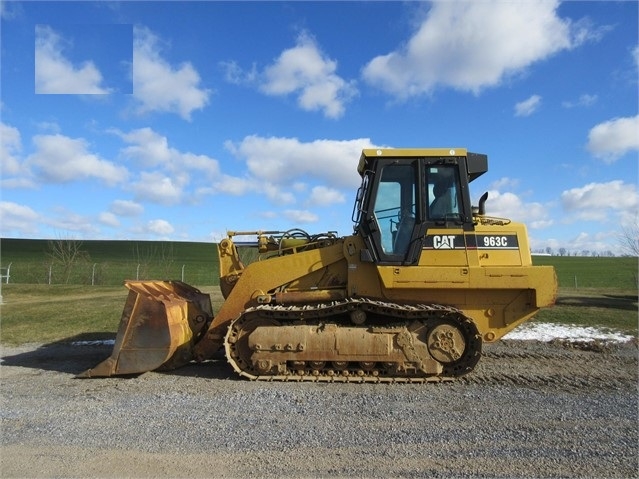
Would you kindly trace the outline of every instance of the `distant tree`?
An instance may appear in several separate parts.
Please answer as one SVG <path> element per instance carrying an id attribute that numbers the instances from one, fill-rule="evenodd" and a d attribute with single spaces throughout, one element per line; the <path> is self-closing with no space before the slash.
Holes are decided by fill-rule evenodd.
<path id="1" fill-rule="evenodd" d="M 589 250 L 585 249 L 583 251 L 582 249 L 581 255 L 584 256 L 589 256 L 590 253 Z"/>
<path id="2" fill-rule="evenodd" d="M 634 224 L 626 227 L 622 228 L 621 232 L 619 236 L 619 243 L 620 249 L 622 254 L 626 256 L 632 256 L 639 257 L 639 222 L 635 222 Z"/>
<path id="3" fill-rule="evenodd" d="M 51 262 L 51 266 L 58 267 L 62 270 L 63 283 L 68 284 L 73 270 L 78 264 L 82 264 L 89 261 L 89 254 L 82 249 L 83 244 L 82 241 L 67 239 L 57 239 L 47 241 L 47 255 Z"/>
<path id="4" fill-rule="evenodd" d="M 547 248 L 546 246 L 546 253 L 548 254 L 552 254 L 552 249 L 549 245 Z"/>
<path id="5" fill-rule="evenodd" d="M 134 253 L 138 266 L 139 279 L 147 279 L 151 276 L 158 275 L 169 278 L 173 269 L 174 263 L 174 251 L 172 242 L 144 242 L 142 249 L 139 243 L 135 243 Z"/>
<path id="6" fill-rule="evenodd" d="M 561 256 L 565 256 L 566 254 L 566 248 L 562 247 L 559 250 L 560 257 Z"/>

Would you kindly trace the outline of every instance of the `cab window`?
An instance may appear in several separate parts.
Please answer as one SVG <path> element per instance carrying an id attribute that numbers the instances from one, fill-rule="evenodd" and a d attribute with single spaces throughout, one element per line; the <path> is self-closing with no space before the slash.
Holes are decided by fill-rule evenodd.
<path id="1" fill-rule="evenodd" d="M 459 183 L 457 167 L 439 165 L 428 167 L 427 172 L 428 217 L 431 221 L 461 221 L 462 217 L 461 204 L 458 187 Z"/>
<path id="2" fill-rule="evenodd" d="M 415 208 L 416 200 L 415 168 L 409 164 L 391 164 L 383 168 L 374 203 L 374 214 L 379 230 L 381 238 L 381 247 L 384 254 L 391 255 L 405 255 L 414 229 L 416 212 Z"/>

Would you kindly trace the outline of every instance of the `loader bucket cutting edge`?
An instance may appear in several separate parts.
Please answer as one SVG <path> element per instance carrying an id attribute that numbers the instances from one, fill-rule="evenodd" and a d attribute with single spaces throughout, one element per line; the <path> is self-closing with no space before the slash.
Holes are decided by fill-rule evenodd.
<path id="1" fill-rule="evenodd" d="M 206 326 L 208 320 L 213 316 L 209 296 L 184 283 L 167 281 L 129 281 L 124 284 L 129 290 L 113 349 L 111 356 L 93 368 L 87 370 L 77 376 L 83 378 L 133 374 L 154 370 L 163 366 L 169 369 L 185 364 L 192 359 L 193 340 Z"/>

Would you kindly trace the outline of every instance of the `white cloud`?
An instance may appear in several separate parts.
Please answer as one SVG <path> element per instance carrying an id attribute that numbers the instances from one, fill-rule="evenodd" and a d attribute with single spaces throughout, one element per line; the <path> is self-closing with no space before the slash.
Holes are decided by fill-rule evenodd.
<path id="1" fill-rule="evenodd" d="M 2 178 L 0 181 L 0 186 L 5 189 L 35 189 L 39 186 L 30 178 L 26 177 L 16 177 L 14 178 Z"/>
<path id="2" fill-rule="evenodd" d="M 296 46 L 282 52 L 275 62 L 264 70 L 264 83 L 260 86 L 263 92 L 270 95 L 281 96 L 292 94 L 297 94 L 298 105 L 304 110 L 311 111 L 321 110 L 327 118 L 340 118 L 344 113 L 345 105 L 357 92 L 353 81 L 347 81 L 336 75 L 337 62 L 326 57 L 309 35 L 303 34 L 298 37 Z M 230 70 L 237 77 L 237 66 Z M 227 68 L 227 77 L 230 69 Z"/>
<path id="3" fill-rule="evenodd" d="M 563 245 L 557 244 L 554 248 L 565 247 L 567 250 L 582 253 L 585 251 L 596 252 L 601 252 L 613 250 L 618 253 L 618 247 L 613 246 L 618 242 L 618 229 L 610 228 L 602 232 L 593 233 L 581 232 L 571 238 Z"/>
<path id="4" fill-rule="evenodd" d="M 168 171 L 176 174 L 188 170 L 198 170 L 205 173 L 206 177 L 213 178 L 219 174 L 219 162 L 205 155 L 199 155 L 188 152 L 182 152 L 169 146 L 167 138 L 148 128 L 136 129 L 126 134 L 118 131 L 111 130 L 132 146 L 124 147 L 121 152 L 124 156 L 137 160 L 144 166 L 160 166 Z"/>
<path id="5" fill-rule="evenodd" d="M 145 167 L 154 167 L 155 171 L 144 171 L 140 173 L 140 178 L 132 186 L 137 198 L 167 205 L 180 203 L 185 197 L 184 190 L 190 183 L 193 177 L 195 183 L 207 183 L 204 187 L 195 185 L 194 190 L 199 194 L 213 193 L 216 189 L 210 185 L 220 184 L 219 179 L 221 175 L 218 161 L 206 155 L 202 155 L 189 152 L 182 152 L 170 146 L 167 138 L 148 128 L 142 128 L 126 133 L 115 130 L 110 130 L 130 145 L 122 148 L 120 152 L 123 157 L 133 160 Z"/>
<path id="6" fill-rule="evenodd" d="M 251 70 L 245 71 L 234 61 L 223 61 L 218 64 L 224 72 L 225 81 L 237 85 L 243 85 L 245 84 L 250 85 L 255 83 L 258 79 L 259 75 L 255 64 L 252 65 Z"/>
<path id="7" fill-rule="evenodd" d="M 607 163 L 612 163 L 630 151 L 639 151 L 639 115 L 632 117 L 616 118 L 599 124 L 592 128 L 588 135 L 588 141 L 587 148 L 593 155 Z"/>
<path id="8" fill-rule="evenodd" d="M 90 236 L 97 234 L 99 230 L 95 225 L 94 218 L 88 216 L 77 214 L 65 207 L 59 206 L 54 207 L 54 216 L 48 215 L 44 223 L 48 226 L 56 231 L 76 232 L 80 232 L 85 235 Z"/>
<path id="9" fill-rule="evenodd" d="M 37 126 L 41 131 L 51 133 L 61 133 L 61 129 L 60 126 L 55 122 L 41 121 L 37 123 Z"/>
<path id="10" fill-rule="evenodd" d="M 590 38 L 587 24 L 582 23 L 572 27 L 570 21 L 561 19 L 557 14 L 558 1 L 516 2 L 490 1 L 438 1 L 432 3 L 430 10 L 416 32 L 406 43 L 393 52 L 376 57 L 364 67 L 363 76 L 367 82 L 401 99 L 432 92 L 438 86 L 449 87 L 478 94 L 482 89 L 498 85 L 505 79 L 524 70 L 535 62 L 541 61 L 562 50 L 569 49 Z"/>
<path id="11" fill-rule="evenodd" d="M 277 185 L 268 182 L 264 182 L 260 185 L 256 180 L 256 185 L 257 187 L 256 191 L 264 193 L 266 196 L 272 203 L 280 205 L 291 204 L 295 203 L 296 201 L 294 194 L 289 190 Z"/>
<path id="12" fill-rule="evenodd" d="M 549 216 L 548 209 L 545 205 L 537 202 L 526 203 L 517 195 L 511 192 L 500 193 L 499 191 L 491 190 L 486 203 L 486 212 L 488 216 L 507 218 L 516 221 L 524 222 L 531 228 L 544 228 L 550 226 L 553 222 Z"/>
<path id="13" fill-rule="evenodd" d="M 178 204 L 182 200 L 184 186 L 188 183 L 188 177 L 184 175 L 178 176 L 166 176 L 159 172 L 141 172 L 140 180 L 131 186 L 138 199 L 166 205 Z"/>
<path id="14" fill-rule="evenodd" d="M 220 193 L 229 194 L 235 196 L 240 196 L 252 191 L 256 190 L 260 185 L 254 180 L 226 175 L 221 175 L 213 184 L 212 190 L 216 193 Z"/>
<path id="15" fill-rule="evenodd" d="M 619 179 L 604 183 L 590 183 L 580 188 L 575 188 L 565 191 L 561 195 L 561 202 L 566 211 L 573 215 L 575 220 L 598 221 L 611 220 L 617 222 L 619 218 L 629 215 L 635 215 L 639 204 L 636 184 L 625 183 Z"/>
<path id="16" fill-rule="evenodd" d="M 318 221 L 319 217 L 315 214 L 309 211 L 305 210 L 285 210 L 284 215 L 287 219 L 295 223 L 314 223 Z"/>
<path id="17" fill-rule="evenodd" d="M 306 177 L 325 182 L 337 188 L 357 188 L 361 181 L 356 169 L 362 149 L 375 147 L 368 138 L 341 141 L 331 140 L 317 140 L 305 143 L 295 138 L 247 136 L 238 144 L 227 142 L 226 147 L 236 156 L 245 160 L 251 175 L 276 185 L 289 185 L 293 181 Z"/>
<path id="18" fill-rule="evenodd" d="M 99 179 L 110 185 L 123 182 L 128 176 L 128 171 L 123 167 L 102 159 L 88 151 L 87 142 L 83 139 L 74 139 L 61 135 L 37 135 L 32 138 L 37 150 L 26 159 L 29 166 L 33 166 L 44 180 L 52 182 L 60 183 L 92 178 Z"/>
<path id="19" fill-rule="evenodd" d="M 4 1 L 0 3 L 0 17 L 4 20 L 12 20 L 20 17 L 25 14 L 21 2 L 14 2 Z"/>
<path id="20" fill-rule="evenodd" d="M 175 230 L 173 226 L 167 221 L 162 219 L 156 219 L 148 222 L 146 228 L 147 231 L 156 235 L 160 236 L 164 236 L 172 234 Z"/>
<path id="21" fill-rule="evenodd" d="M 123 140 L 133 145 L 124 148 L 122 152 L 125 156 L 136 159 L 144 166 L 155 166 L 171 162 L 172 153 L 168 146 L 168 141 L 166 137 L 162 136 L 155 132 L 150 128 L 145 128 L 137 129 L 125 134 L 116 132 Z"/>
<path id="22" fill-rule="evenodd" d="M 111 227 L 116 228 L 120 226 L 120 222 L 115 214 L 108 212 L 101 212 L 98 217 L 98 221 L 102 224 Z"/>
<path id="23" fill-rule="evenodd" d="M 48 25 L 36 25 L 35 30 L 35 92 L 42 94 L 105 94 L 111 91 L 102 86 L 102 75 L 92 61 L 87 61 L 77 68 L 63 54 L 64 46 L 67 42 Z"/>
<path id="24" fill-rule="evenodd" d="M 324 186 L 316 186 L 312 188 L 308 203 L 315 206 L 326 206 L 337 203 L 341 203 L 345 202 L 345 195 L 338 190 Z"/>
<path id="25" fill-rule="evenodd" d="M 506 177 L 504 177 L 494 181 L 490 184 L 490 188 L 494 190 L 502 190 L 508 188 L 514 188 L 519 185 L 519 181 L 520 180 Z"/>
<path id="26" fill-rule="evenodd" d="M 236 195 L 253 194 L 262 195 L 272 203 L 280 206 L 298 204 L 308 207 L 324 207 L 345 201 L 345 189 L 352 195 L 361 181 L 356 169 L 362 149 L 375 147 L 369 139 L 360 139 L 339 141 L 331 140 L 317 140 L 305 143 L 295 138 L 247 136 L 240 143 L 226 142 L 225 147 L 239 159 L 246 162 L 246 172 L 236 176 L 222 175 L 207 188 L 203 189 L 200 193 L 222 193 Z M 309 222 L 313 221 L 314 214 L 305 212 L 299 215 L 300 221 Z"/>
<path id="27" fill-rule="evenodd" d="M 21 157 L 22 149 L 21 135 L 18 129 L 0 122 L 0 186 L 5 189 L 30 188 L 36 188 L 36 184 L 33 180 L 30 170 Z"/>
<path id="28" fill-rule="evenodd" d="M 520 117 L 524 117 L 529 116 L 536 112 L 541 104 L 541 96 L 537 95 L 533 95 L 525 100 L 516 104 L 515 107 L 515 116 Z"/>
<path id="29" fill-rule="evenodd" d="M 0 122 L 0 170 L 2 178 L 7 176 L 5 175 L 14 175 L 20 172 L 21 166 L 19 155 L 22 148 L 20 131 L 16 128 Z"/>
<path id="30" fill-rule="evenodd" d="M 134 30 L 133 73 L 133 96 L 139 103 L 137 111 L 141 114 L 155 111 L 177 113 L 184 119 L 190 121 L 193 111 L 202 109 L 208 104 L 211 91 L 200 86 L 200 76 L 190 62 L 184 62 L 177 68 L 172 67 L 160 54 L 159 38 L 146 27 L 136 26 Z"/>
<path id="31" fill-rule="evenodd" d="M 583 94 L 575 101 L 565 101 L 561 103 L 564 108 L 587 107 L 591 106 L 596 103 L 598 99 L 597 95 Z"/>
<path id="32" fill-rule="evenodd" d="M 11 202 L 2 201 L 0 204 L 0 231 L 2 236 L 9 236 L 14 233 L 26 235 L 32 235 L 37 233 L 40 215 L 27 206 Z"/>
<path id="33" fill-rule="evenodd" d="M 109 212 L 116 215 L 121 216 L 125 216 L 129 217 L 138 216 L 142 214 L 144 210 L 143 206 L 133 201 L 125 200 L 116 200 L 111 203 L 109 208 Z"/>

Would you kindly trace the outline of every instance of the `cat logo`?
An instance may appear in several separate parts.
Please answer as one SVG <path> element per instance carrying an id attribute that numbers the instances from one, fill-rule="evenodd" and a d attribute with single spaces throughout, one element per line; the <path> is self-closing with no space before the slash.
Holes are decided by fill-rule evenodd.
<path id="1" fill-rule="evenodd" d="M 455 235 L 444 235 L 440 236 L 436 234 L 433 238 L 433 249 L 454 249 L 454 245 Z"/>

